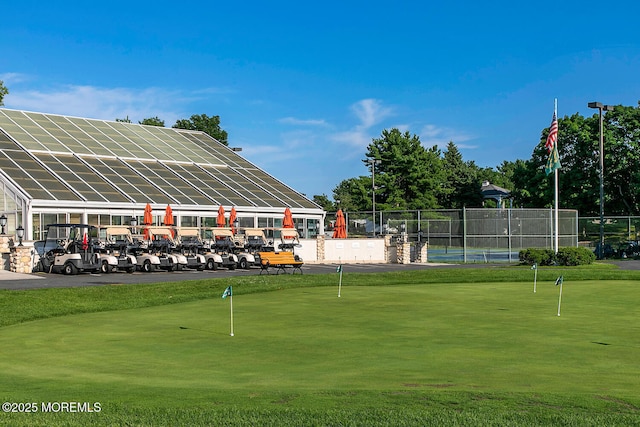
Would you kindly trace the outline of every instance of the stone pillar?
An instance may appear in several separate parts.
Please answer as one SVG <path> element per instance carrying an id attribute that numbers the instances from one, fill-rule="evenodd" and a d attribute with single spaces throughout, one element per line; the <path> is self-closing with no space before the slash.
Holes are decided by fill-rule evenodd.
<path id="1" fill-rule="evenodd" d="M 31 247 L 21 246 L 11 246 L 10 265 L 10 271 L 18 273 L 33 273 L 33 253 Z"/>
<path id="2" fill-rule="evenodd" d="M 325 260 L 325 235 L 321 234 L 316 235 L 317 241 L 316 249 L 317 255 L 317 262 L 321 262 Z"/>
<path id="3" fill-rule="evenodd" d="M 392 236 L 390 235 L 384 235 L 384 259 L 386 263 L 391 263 L 396 261 L 391 259 L 390 250 L 389 250 L 392 244 Z"/>
<path id="4" fill-rule="evenodd" d="M 0 270 L 4 270 L 9 268 L 9 259 L 11 250 L 10 249 L 12 242 L 12 237 L 3 233 L 0 237 L 0 253 L 1 259 L 0 266 Z"/>
<path id="5" fill-rule="evenodd" d="M 428 262 L 428 242 L 421 242 L 416 245 L 416 253 L 417 251 L 416 259 L 417 257 L 416 262 L 420 263 L 424 263 Z"/>

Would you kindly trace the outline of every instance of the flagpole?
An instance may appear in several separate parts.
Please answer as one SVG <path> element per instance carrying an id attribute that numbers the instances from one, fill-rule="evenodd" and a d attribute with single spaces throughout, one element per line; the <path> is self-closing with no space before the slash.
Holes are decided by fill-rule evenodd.
<path id="1" fill-rule="evenodd" d="M 558 181 L 558 169 L 556 168 L 554 172 L 555 190 L 555 198 L 554 203 L 555 209 L 554 220 L 555 224 L 554 226 L 555 230 L 554 243 L 554 250 L 556 254 L 559 248 L 558 241 L 558 228 L 559 224 L 558 213 L 559 200 L 558 193 L 559 193 L 558 186 L 559 188 Z M 554 102 L 554 114 L 557 119 L 557 97 Z M 556 148 L 557 146 L 557 140 L 556 142 Z"/>
<path id="2" fill-rule="evenodd" d="M 230 336 L 234 336 L 234 330 L 233 311 L 233 295 L 230 295 L 230 321 L 231 329 Z"/>
<path id="3" fill-rule="evenodd" d="M 536 293 L 537 275 L 537 264 L 535 264 L 533 265 L 534 273 L 534 283 L 533 292 Z"/>
<path id="4" fill-rule="evenodd" d="M 341 296 L 341 292 L 342 276 L 343 271 L 342 264 L 340 263 L 338 268 L 339 270 L 339 275 L 340 273 L 339 279 L 339 283 L 338 298 L 342 297 Z"/>
<path id="5" fill-rule="evenodd" d="M 560 283 L 559 299 L 558 304 L 558 309 L 557 316 L 560 316 L 561 303 L 562 293 L 563 280 L 561 280 Z"/>

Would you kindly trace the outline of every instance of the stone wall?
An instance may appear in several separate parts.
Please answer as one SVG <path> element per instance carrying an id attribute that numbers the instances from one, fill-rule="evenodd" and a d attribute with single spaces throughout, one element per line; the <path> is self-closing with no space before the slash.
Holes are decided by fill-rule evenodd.
<path id="1" fill-rule="evenodd" d="M 33 248 L 24 246 L 14 246 L 11 248 L 10 259 L 10 271 L 18 273 L 33 273 Z"/>

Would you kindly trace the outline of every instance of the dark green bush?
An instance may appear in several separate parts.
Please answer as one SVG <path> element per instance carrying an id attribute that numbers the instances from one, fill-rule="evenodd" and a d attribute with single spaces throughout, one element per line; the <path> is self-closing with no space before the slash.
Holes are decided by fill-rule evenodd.
<path id="1" fill-rule="evenodd" d="M 555 255 L 553 251 L 549 249 L 531 248 L 519 251 L 519 258 L 521 263 L 531 265 L 535 264 L 539 266 L 546 266 L 555 264 Z"/>
<path id="2" fill-rule="evenodd" d="M 519 256 L 520 262 L 524 264 L 531 265 L 536 264 L 540 266 L 558 265 L 567 266 L 573 266 L 591 264 L 596 258 L 593 252 L 587 248 L 581 247 L 565 247 L 559 249 L 557 254 L 551 249 L 530 248 L 520 251 Z"/>
<path id="3" fill-rule="evenodd" d="M 594 253 L 587 248 L 581 247 L 566 247 L 564 248 L 559 248 L 558 252 L 556 255 L 558 265 L 573 266 L 591 264 L 595 261 L 596 257 Z"/>

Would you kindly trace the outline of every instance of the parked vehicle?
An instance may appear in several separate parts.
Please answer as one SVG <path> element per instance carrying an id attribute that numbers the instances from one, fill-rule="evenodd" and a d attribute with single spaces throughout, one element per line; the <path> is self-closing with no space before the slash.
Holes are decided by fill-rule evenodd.
<path id="1" fill-rule="evenodd" d="M 204 269 L 207 261 L 202 252 L 205 246 L 200 238 L 200 233 L 198 228 L 180 227 L 176 229 L 176 239 L 177 247 L 181 254 L 185 256 L 187 261 L 187 267 L 193 269 L 200 271 Z"/>
<path id="2" fill-rule="evenodd" d="M 146 231 L 148 240 L 147 245 L 149 253 L 155 255 L 159 258 L 160 262 L 159 268 L 164 270 L 171 271 L 181 270 L 187 267 L 187 257 L 178 253 L 177 244 L 173 237 L 174 231 L 172 228 L 164 226 L 147 226 L 144 230 Z"/>
<path id="3" fill-rule="evenodd" d="M 234 248 L 235 244 L 229 236 L 217 234 L 222 227 L 207 227 L 201 229 L 203 240 L 210 251 L 219 255 L 222 261 L 222 266 L 231 270 L 236 269 L 238 262 L 238 258 L 234 252 Z"/>
<path id="4" fill-rule="evenodd" d="M 45 241 L 38 242 L 35 246 L 39 253 L 39 263 L 42 271 L 72 275 L 82 272 L 100 272 L 107 273 L 117 266 L 117 259 L 113 256 L 99 253 L 91 240 L 91 236 L 97 236 L 97 227 L 86 224 L 48 224 Z"/>
<path id="5" fill-rule="evenodd" d="M 136 257 L 128 252 L 128 248 L 133 244 L 130 231 L 127 227 L 117 226 L 107 226 L 99 228 L 98 238 L 95 245 L 98 249 L 100 256 L 105 255 L 110 255 L 115 257 L 117 261 L 117 270 L 132 273 L 136 270 L 137 264 Z"/>
<path id="6" fill-rule="evenodd" d="M 224 239 L 233 243 L 229 245 L 231 252 L 237 256 L 237 267 L 243 269 L 248 269 L 252 266 L 257 265 L 255 255 L 247 249 L 245 245 L 245 239 L 244 235 L 235 234 L 231 228 L 219 227 L 215 229 L 214 234 L 217 239 Z"/>
<path id="7" fill-rule="evenodd" d="M 131 234 L 131 243 L 127 249 L 128 253 L 136 257 L 136 270 L 147 273 L 159 270 L 161 265 L 160 258 L 156 255 L 149 253 L 148 243 L 142 235 L 135 235 Z"/>
<path id="8" fill-rule="evenodd" d="M 244 247 L 246 251 L 254 257 L 254 265 L 260 265 L 260 252 L 273 252 L 274 250 L 273 242 L 269 242 L 266 237 L 263 229 L 257 228 L 242 228 L 242 234 L 244 241 Z"/>
<path id="9" fill-rule="evenodd" d="M 297 231 L 293 228 L 280 228 L 280 236 L 281 242 L 278 246 L 279 249 L 286 251 L 293 252 L 295 247 L 300 247 L 299 236 Z"/>

